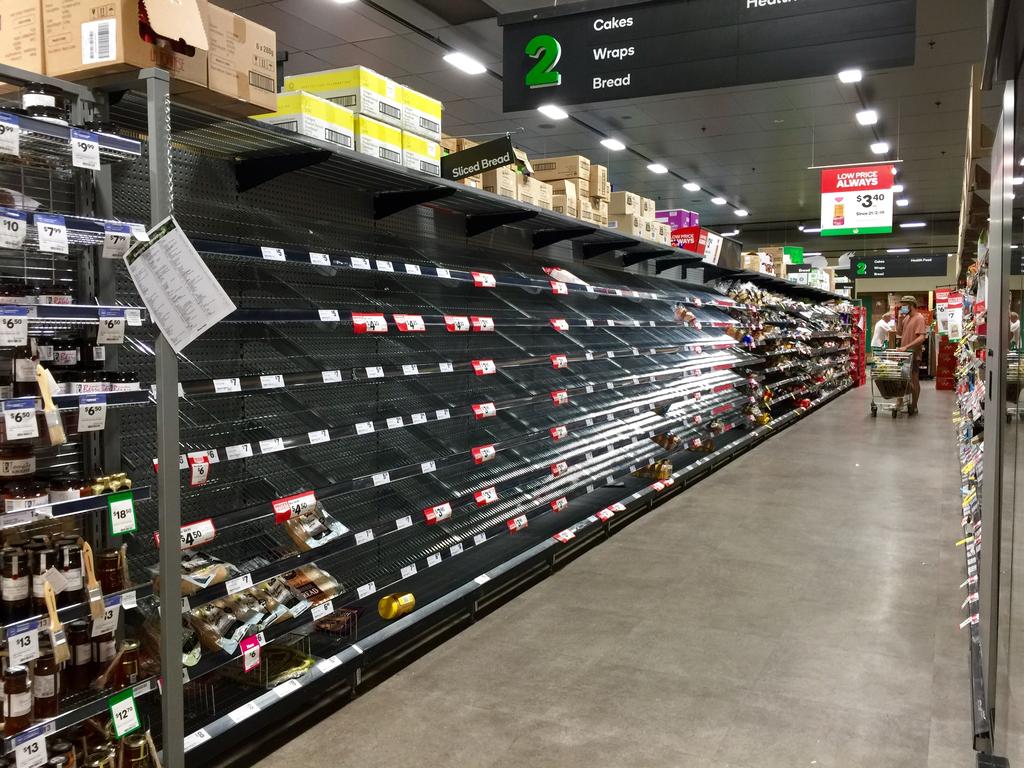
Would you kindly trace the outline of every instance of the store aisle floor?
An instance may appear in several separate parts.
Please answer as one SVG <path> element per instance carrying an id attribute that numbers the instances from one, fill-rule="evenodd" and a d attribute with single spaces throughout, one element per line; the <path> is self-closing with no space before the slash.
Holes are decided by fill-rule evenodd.
<path id="1" fill-rule="evenodd" d="M 971 764 L 966 638 L 959 630 L 963 553 L 957 549 L 957 468 L 950 421 L 953 398 L 925 383 L 919 418 L 869 418 L 867 388 L 849 393 L 638 521 L 261 761 L 258 768 L 303 768 L 321 764 L 328 749 L 332 765 L 518 768 L 524 766 L 743 768 L 965 767 Z"/>

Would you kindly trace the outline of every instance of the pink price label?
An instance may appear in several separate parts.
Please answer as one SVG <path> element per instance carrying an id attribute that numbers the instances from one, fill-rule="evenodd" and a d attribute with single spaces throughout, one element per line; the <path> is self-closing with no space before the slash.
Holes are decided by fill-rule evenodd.
<path id="1" fill-rule="evenodd" d="M 569 327 L 568 322 L 564 319 L 558 318 L 554 318 L 549 320 L 551 325 L 556 331 L 563 332 L 568 331 Z"/>
<path id="2" fill-rule="evenodd" d="M 555 390 L 550 393 L 552 401 L 555 406 L 561 406 L 568 402 L 569 398 L 568 392 L 565 390 Z"/>
<path id="3" fill-rule="evenodd" d="M 388 329 L 387 320 L 383 314 L 352 313 L 353 332 L 357 334 L 374 333 L 387 333 Z"/>
<path id="4" fill-rule="evenodd" d="M 516 532 L 524 529 L 528 527 L 528 518 L 524 515 L 520 515 L 518 516 L 507 520 L 507 526 L 512 533 Z"/>
<path id="5" fill-rule="evenodd" d="M 448 332 L 459 333 L 467 332 L 471 329 L 469 316 L 453 316 L 445 315 L 444 320 Z"/>
<path id="6" fill-rule="evenodd" d="M 557 441 L 562 439 L 567 436 L 568 431 L 566 426 L 561 425 L 554 427 L 550 428 L 550 433 L 553 440 Z"/>
<path id="7" fill-rule="evenodd" d="M 498 498 L 498 493 L 494 487 L 489 487 L 474 493 L 474 498 L 478 507 L 482 507 L 495 502 Z"/>
<path id="8" fill-rule="evenodd" d="M 493 274 L 481 272 L 471 272 L 474 284 L 477 288 L 492 288 L 496 286 L 496 281 Z"/>
<path id="9" fill-rule="evenodd" d="M 272 506 L 275 517 L 275 523 L 279 524 L 315 508 L 317 503 L 314 491 L 309 491 L 272 501 Z"/>
<path id="10" fill-rule="evenodd" d="M 554 512 L 559 512 L 564 510 L 568 505 L 568 501 L 566 497 L 561 497 L 550 502 L 550 506 Z"/>
<path id="11" fill-rule="evenodd" d="M 446 502 L 441 504 L 430 507 L 423 510 L 425 520 L 428 525 L 434 525 L 452 517 L 452 508 L 450 502 Z"/>
<path id="12" fill-rule="evenodd" d="M 568 287 L 566 283 L 560 281 L 553 280 L 549 281 L 552 291 L 553 295 L 568 295 Z"/>
<path id="13" fill-rule="evenodd" d="M 568 471 L 568 465 L 566 461 L 562 461 L 555 463 L 550 466 L 551 473 L 555 478 L 564 474 Z"/>
<path id="14" fill-rule="evenodd" d="M 474 463 L 478 465 L 489 461 L 495 458 L 496 450 L 493 444 L 488 445 L 473 447 L 471 451 Z"/>
<path id="15" fill-rule="evenodd" d="M 399 331 L 406 333 L 413 332 L 425 332 L 425 323 L 421 315 L 416 315 L 394 314 L 393 318 Z"/>
<path id="16" fill-rule="evenodd" d="M 203 486 L 209 481 L 210 475 L 210 462 L 207 456 L 189 457 L 188 462 L 190 470 L 190 487 L 196 487 Z"/>
<path id="17" fill-rule="evenodd" d="M 561 543 L 567 543 L 575 538 L 575 534 L 570 530 L 566 529 L 554 535 L 553 538 Z"/>
<path id="18" fill-rule="evenodd" d="M 487 359 L 485 360 L 472 360 L 472 366 L 474 371 L 477 376 L 490 375 L 496 373 L 496 366 L 493 360 Z"/>
<path id="19" fill-rule="evenodd" d="M 248 672 L 260 666 L 261 660 L 261 655 L 259 639 L 255 635 L 241 640 L 240 647 L 242 653 L 243 665 L 243 671 Z"/>
<path id="20" fill-rule="evenodd" d="M 496 405 L 492 402 L 477 404 L 472 405 L 472 410 L 477 420 L 479 420 L 492 417 L 496 415 Z"/>
<path id="21" fill-rule="evenodd" d="M 609 508 L 600 510 L 595 514 L 601 521 L 606 522 L 614 516 L 614 512 Z"/>
<path id="22" fill-rule="evenodd" d="M 472 330 L 476 332 L 493 332 L 495 329 L 495 324 L 492 317 L 476 316 L 471 316 L 470 319 Z"/>

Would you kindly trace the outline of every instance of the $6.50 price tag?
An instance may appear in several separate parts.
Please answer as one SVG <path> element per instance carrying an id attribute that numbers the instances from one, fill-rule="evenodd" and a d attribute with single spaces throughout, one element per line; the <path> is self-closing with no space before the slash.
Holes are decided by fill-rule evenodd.
<path id="1" fill-rule="evenodd" d="M 122 344 L 124 339 L 126 321 L 124 309 L 108 308 L 99 308 L 98 313 L 98 327 L 96 340 L 98 344 Z"/>
<path id="2" fill-rule="evenodd" d="M 46 746 L 46 732 L 44 727 L 40 726 L 23 732 L 15 736 L 15 760 L 17 768 L 40 768 L 47 763 L 48 757 Z"/>
<path id="3" fill-rule="evenodd" d="M 28 340 L 28 317 L 29 311 L 27 307 L 6 306 L 8 307 L 0 307 L 0 346 L 4 347 L 21 346 L 26 345 Z"/>
<path id="4" fill-rule="evenodd" d="M 109 698 L 108 701 L 114 732 L 117 739 L 121 739 L 126 735 L 138 729 L 141 725 L 137 710 L 133 691 L 129 689 Z"/>
<path id="5" fill-rule="evenodd" d="M 111 530 L 112 534 L 117 535 L 133 532 L 137 529 L 137 524 L 132 493 L 129 491 L 109 495 L 108 504 Z M 185 546 L 183 534 L 182 546 Z"/>
<path id="6" fill-rule="evenodd" d="M 38 427 L 36 418 L 35 399 L 31 397 L 12 399 L 4 401 L 3 406 L 4 423 L 7 440 L 29 439 L 38 437 Z"/>
<path id="7" fill-rule="evenodd" d="M 106 404 L 106 394 L 96 394 L 92 395 L 79 395 L 78 432 L 99 431 L 104 429 L 107 405 Z"/>

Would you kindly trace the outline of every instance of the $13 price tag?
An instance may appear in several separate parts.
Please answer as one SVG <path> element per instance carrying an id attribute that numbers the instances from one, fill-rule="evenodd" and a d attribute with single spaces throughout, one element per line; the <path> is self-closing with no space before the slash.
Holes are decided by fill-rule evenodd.
<path id="1" fill-rule="evenodd" d="M 41 726 L 18 734 L 15 738 L 15 761 L 17 768 L 40 768 L 47 763 L 48 757 L 46 746 L 46 730 Z"/>
<path id="2" fill-rule="evenodd" d="M 137 528 L 137 524 L 132 492 L 127 491 L 108 495 L 108 505 L 110 521 L 111 534 L 118 535 L 134 532 Z M 182 546 L 185 547 L 184 532 L 182 538 Z"/>
<path id="3" fill-rule="evenodd" d="M 100 170 L 100 158 L 98 138 L 96 133 L 82 129 L 72 128 L 70 134 L 73 166 L 90 170 Z"/>
<path id="4" fill-rule="evenodd" d="M 111 713 L 111 720 L 116 738 L 121 739 L 126 735 L 138 729 L 141 725 L 132 689 L 128 689 L 109 698 L 108 706 Z"/>
<path id="5" fill-rule="evenodd" d="M 33 620 L 14 625 L 7 630 L 7 636 L 9 659 L 11 665 L 23 665 L 39 657 L 40 653 L 38 635 L 39 623 Z"/>
<path id="6" fill-rule="evenodd" d="M 104 429 L 107 405 L 106 394 L 96 394 L 92 395 L 79 395 L 78 432 L 99 431 Z"/>
<path id="7" fill-rule="evenodd" d="M 104 598 L 104 614 L 98 619 L 94 619 L 92 623 L 91 633 L 91 637 L 95 637 L 116 631 L 119 620 L 121 608 L 121 595 L 115 595 Z"/>

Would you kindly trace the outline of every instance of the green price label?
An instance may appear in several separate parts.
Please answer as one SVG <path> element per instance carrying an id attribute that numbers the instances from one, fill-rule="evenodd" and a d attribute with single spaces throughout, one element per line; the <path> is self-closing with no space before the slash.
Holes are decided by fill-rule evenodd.
<path id="1" fill-rule="evenodd" d="M 112 724 L 116 738 L 120 739 L 141 727 L 135 700 L 132 689 L 128 689 L 120 693 L 116 694 L 108 699 L 108 705 L 111 715 Z"/>
<path id="2" fill-rule="evenodd" d="M 561 75 L 555 68 L 559 62 L 562 54 L 561 46 L 558 40 L 551 35 L 543 34 L 532 38 L 527 45 L 525 51 L 526 55 L 538 61 L 528 72 L 525 79 L 526 86 L 530 88 L 540 88 L 561 85 Z"/>
<path id="3" fill-rule="evenodd" d="M 108 505 L 111 534 L 120 535 L 137 531 L 137 523 L 133 500 L 133 494 L 130 490 L 108 495 Z"/>

